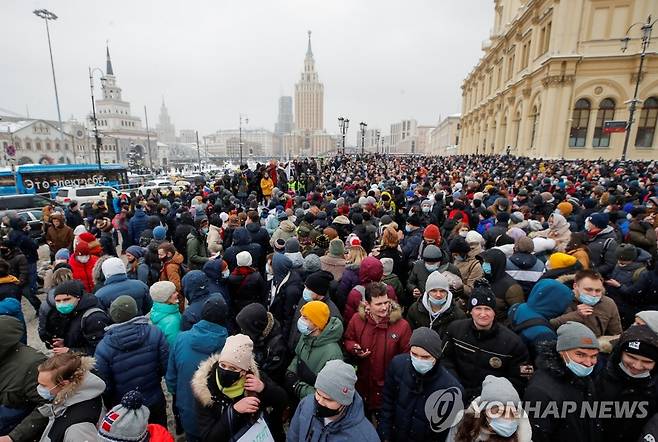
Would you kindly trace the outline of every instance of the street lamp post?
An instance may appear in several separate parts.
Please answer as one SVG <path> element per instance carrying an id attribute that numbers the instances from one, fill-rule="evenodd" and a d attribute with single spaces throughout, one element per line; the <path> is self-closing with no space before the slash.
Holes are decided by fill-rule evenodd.
<path id="1" fill-rule="evenodd" d="M 379 145 L 380 139 L 381 133 L 380 135 L 380 130 L 377 129 L 375 132 L 375 140 L 376 138 L 375 145 L 375 153 L 379 154 Z"/>
<path id="2" fill-rule="evenodd" d="M 242 166 L 243 162 L 243 152 L 242 131 L 242 123 L 244 117 L 245 123 L 246 124 L 248 124 L 248 118 L 243 116 L 241 113 L 239 116 L 239 142 L 240 162 L 240 166 Z"/>
<path id="3" fill-rule="evenodd" d="M 628 29 L 625 36 L 621 41 L 622 45 L 621 49 L 623 53 L 627 50 L 630 39 L 629 34 L 632 28 L 637 25 L 641 25 L 642 36 L 641 39 L 641 46 L 640 61 L 638 71 L 636 75 L 636 80 L 633 99 L 630 100 L 629 117 L 626 126 L 626 131 L 621 160 L 626 161 L 627 150 L 630 137 L 631 128 L 634 121 L 634 114 L 636 110 L 638 102 L 642 102 L 638 98 L 639 85 L 641 81 L 644 62 L 646 55 L 646 51 L 650 43 L 651 37 L 652 29 L 657 20 L 651 21 L 651 15 L 649 15 L 646 22 L 638 22 L 631 25 Z"/>
<path id="4" fill-rule="evenodd" d="M 55 20 L 59 17 L 53 13 L 45 9 L 37 9 L 32 12 L 38 17 L 44 19 L 46 27 L 50 58 L 54 87 L 58 117 L 60 137 L 63 141 L 63 128 L 61 116 L 55 72 L 52 49 L 51 41 L 49 31 L 49 26 L 48 24 L 49 20 Z"/>
<path id="5" fill-rule="evenodd" d="M 368 125 L 364 122 L 362 122 L 358 125 L 360 126 L 361 140 L 361 154 L 364 155 L 365 153 L 365 130 L 367 126 Z"/>
<path id="6" fill-rule="evenodd" d="M 344 156 L 345 152 L 345 141 L 346 135 L 349 125 L 349 119 L 343 117 L 339 117 L 338 120 L 339 127 L 342 137 L 342 144 L 341 142 L 342 149 L 342 153 Z"/>
<path id="7" fill-rule="evenodd" d="M 101 72 L 102 76 L 102 71 L 98 68 L 93 69 L 89 66 L 89 75 L 91 96 L 92 108 L 92 120 L 94 124 L 94 132 L 96 148 L 96 157 L 98 168 L 101 171 L 101 158 L 100 154 L 101 144 L 101 139 L 98 127 L 95 105 L 94 91 L 93 80 L 93 72 L 97 70 Z"/>

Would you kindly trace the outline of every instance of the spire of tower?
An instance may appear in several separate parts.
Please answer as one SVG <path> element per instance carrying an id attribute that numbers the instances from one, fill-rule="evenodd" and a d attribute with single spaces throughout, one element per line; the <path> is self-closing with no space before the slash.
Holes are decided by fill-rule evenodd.
<path id="1" fill-rule="evenodd" d="M 109 49 L 109 45 L 106 45 L 106 56 L 107 60 L 106 71 L 106 75 L 113 75 L 113 70 L 110 56 Z"/>
<path id="2" fill-rule="evenodd" d="M 311 30 L 309 30 L 307 31 L 308 35 L 308 46 L 306 56 L 309 57 L 313 57 L 313 55 L 311 45 Z"/>

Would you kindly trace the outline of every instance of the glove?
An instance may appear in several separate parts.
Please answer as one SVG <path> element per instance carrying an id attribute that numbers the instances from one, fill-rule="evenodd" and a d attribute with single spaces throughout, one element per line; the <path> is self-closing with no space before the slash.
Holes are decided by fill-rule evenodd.
<path id="1" fill-rule="evenodd" d="M 314 385 L 317 376 L 308 366 L 303 360 L 299 359 L 297 366 L 297 374 L 300 380 L 310 385 Z"/>
<path id="2" fill-rule="evenodd" d="M 293 394 L 296 394 L 295 386 L 296 388 L 298 381 L 299 383 L 299 378 L 297 374 L 296 373 L 291 371 L 287 371 L 285 377 L 285 389 Z"/>

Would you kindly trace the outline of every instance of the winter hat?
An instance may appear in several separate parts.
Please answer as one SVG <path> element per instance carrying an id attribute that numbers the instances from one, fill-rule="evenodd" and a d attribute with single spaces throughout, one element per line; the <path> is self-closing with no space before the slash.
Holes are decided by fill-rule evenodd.
<path id="1" fill-rule="evenodd" d="M 275 242 L 274 247 L 275 251 L 283 252 L 285 250 L 285 246 L 286 242 L 283 238 L 278 238 Z"/>
<path id="2" fill-rule="evenodd" d="M 324 234 L 320 234 L 315 238 L 314 242 L 316 246 L 326 251 L 329 247 L 330 241 L 327 235 Z"/>
<path id="3" fill-rule="evenodd" d="M 208 283 L 209 285 L 209 280 L 206 274 L 200 270 L 189 270 L 183 277 L 181 281 L 183 291 L 185 298 L 189 301 L 193 295 L 196 298 L 209 294 Z"/>
<path id="4" fill-rule="evenodd" d="M 599 349 L 599 343 L 597 338 L 590 328 L 585 325 L 578 322 L 568 321 L 567 323 L 560 326 L 557 330 L 557 344 L 556 349 L 558 352 L 565 351 L 577 348 L 594 349 Z"/>
<path id="5" fill-rule="evenodd" d="M 432 224 L 430 224 L 424 229 L 423 234 L 423 238 L 425 239 L 434 240 L 437 244 L 440 240 L 440 233 L 439 229 L 436 225 Z"/>
<path id="6" fill-rule="evenodd" d="M 329 308 L 325 302 L 319 301 L 311 301 L 302 306 L 300 313 L 304 316 L 314 325 L 321 330 L 323 330 L 327 324 L 330 316 L 330 312 Z"/>
<path id="7" fill-rule="evenodd" d="M 173 282 L 167 281 L 157 281 L 150 287 L 149 292 L 152 299 L 155 302 L 165 303 L 176 291 L 176 287 Z"/>
<path id="8" fill-rule="evenodd" d="M 555 249 L 557 243 L 551 238 L 536 237 L 532 239 L 534 244 L 534 253 L 539 254 L 550 251 Z"/>
<path id="9" fill-rule="evenodd" d="M 569 216 L 572 212 L 573 210 L 573 206 L 570 202 L 564 201 L 557 205 L 557 208 L 564 217 L 565 217 Z"/>
<path id="10" fill-rule="evenodd" d="M 517 211 L 510 213 L 510 222 L 513 224 L 518 224 L 523 222 L 525 218 L 524 217 L 524 213 Z"/>
<path id="11" fill-rule="evenodd" d="M 69 280 L 63 282 L 56 287 L 55 286 L 54 296 L 64 294 L 78 298 L 81 298 L 84 294 L 84 290 L 82 285 L 80 281 L 76 280 Z"/>
<path id="12" fill-rule="evenodd" d="M 328 251 L 329 251 L 329 255 L 343 258 L 344 256 L 345 251 L 344 244 L 342 240 L 338 238 L 335 238 L 329 242 L 329 246 Z"/>
<path id="13" fill-rule="evenodd" d="M 121 295 L 112 302 L 109 310 L 110 316 L 114 323 L 123 323 L 137 316 L 139 312 L 137 306 L 135 299 L 128 295 Z"/>
<path id="14" fill-rule="evenodd" d="M 126 250 L 126 254 L 127 253 L 133 256 L 137 259 L 143 257 L 145 253 L 143 248 L 139 246 L 135 245 L 131 245 L 133 246 L 129 246 Z"/>
<path id="15" fill-rule="evenodd" d="M 415 346 L 420 347 L 429 353 L 436 359 L 440 359 L 442 352 L 442 340 L 437 332 L 427 327 L 419 327 L 413 331 L 410 341 L 410 346 Z"/>
<path id="16" fill-rule="evenodd" d="M 100 441 L 121 442 L 140 442 L 148 440 L 149 433 L 147 428 L 150 412 L 148 408 L 143 405 L 143 395 L 139 392 L 135 390 L 126 393 L 123 397 L 120 404 L 112 408 L 105 416 L 99 426 L 98 431 Z"/>
<path id="17" fill-rule="evenodd" d="M 512 404 L 516 405 L 520 403 L 520 398 L 518 393 L 511 382 L 506 378 L 502 377 L 498 377 L 488 374 L 482 384 L 482 388 L 480 396 L 480 404 L 493 404 L 495 403 Z"/>
<path id="18" fill-rule="evenodd" d="M 478 244 L 482 245 L 484 242 L 483 236 L 478 232 L 474 230 L 472 230 L 468 232 L 466 236 L 466 240 L 469 245 L 472 244 Z"/>
<path id="19" fill-rule="evenodd" d="M 658 334 L 658 311 L 650 310 L 646 310 L 644 311 L 638 312 L 635 316 L 643 321 L 654 333 Z"/>
<path id="20" fill-rule="evenodd" d="M 590 223 L 599 229 L 603 229 L 608 226 L 609 220 L 609 215 L 606 213 L 593 213 L 589 218 Z"/>
<path id="21" fill-rule="evenodd" d="M 58 250 L 55 255 L 55 260 L 67 260 L 70 258 L 70 254 L 69 250 L 65 248 L 62 248 Z"/>
<path id="22" fill-rule="evenodd" d="M 621 351 L 640 356 L 646 357 L 658 363 L 658 348 L 650 343 L 639 339 L 629 339 L 621 345 Z M 643 334 L 652 333 L 650 330 L 641 331 L 644 327 L 651 329 L 647 326 L 640 325 L 632 327 L 623 334 L 638 337 Z M 621 340 L 623 340 L 624 336 L 623 335 Z M 637 334 L 633 332 L 638 331 Z"/>
<path id="23" fill-rule="evenodd" d="M 627 243 L 622 243 L 616 248 L 615 255 L 617 260 L 629 261 L 633 261 L 637 258 L 638 254 L 637 248 L 633 244 Z"/>
<path id="24" fill-rule="evenodd" d="M 335 218 L 334 218 L 333 222 L 334 224 L 345 225 L 349 225 L 350 223 L 350 219 L 343 215 L 340 215 Z"/>
<path id="25" fill-rule="evenodd" d="M 116 257 L 111 257 L 103 262 L 101 268 L 104 276 L 107 279 L 115 275 L 126 274 L 126 270 L 125 265 L 121 259 Z"/>
<path id="26" fill-rule="evenodd" d="M 84 225 L 81 224 L 77 226 L 76 227 L 73 232 L 74 234 L 74 236 L 78 236 L 78 237 L 83 233 L 87 231 Z"/>
<path id="27" fill-rule="evenodd" d="M 277 214 L 277 218 L 279 221 L 283 221 L 288 219 L 288 214 L 287 216 L 286 212 L 282 211 Z"/>
<path id="28" fill-rule="evenodd" d="M 79 235 L 79 239 L 88 243 L 90 243 L 96 241 L 97 238 L 91 233 L 86 231 L 84 231 Z"/>
<path id="29" fill-rule="evenodd" d="M 321 268 L 321 262 L 319 257 L 315 253 L 311 253 L 304 258 L 303 271 L 309 274 L 319 271 Z"/>
<path id="30" fill-rule="evenodd" d="M 255 364 L 253 360 L 253 341 L 246 334 L 237 334 L 228 337 L 222 350 L 219 356 L 218 362 L 227 362 L 237 367 L 242 370 L 247 371 L 251 370 Z"/>
<path id="31" fill-rule="evenodd" d="M 309 289 L 315 293 L 321 296 L 326 296 L 329 289 L 330 284 L 333 280 L 333 276 L 330 272 L 319 270 L 309 275 L 306 279 L 304 285 Z"/>
<path id="32" fill-rule="evenodd" d="M 386 258 L 380 258 L 383 268 L 383 274 L 386 275 L 390 275 L 393 271 L 394 262 L 392 258 L 388 258 L 384 257 Z"/>
<path id="33" fill-rule="evenodd" d="M 351 233 L 348 237 L 346 241 L 348 248 L 359 246 L 361 246 L 361 241 L 359 237 L 355 234 Z"/>
<path id="34" fill-rule="evenodd" d="M 532 239 L 524 236 L 517 240 L 514 247 L 517 252 L 522 253 L 526 253 L 530 254 L 534 252 L 534 243 Z"/>
<path id="35" fill-rule="evenodd" d="M 562 269 L 573 266 L 577 262 L 577 258 L 571 255 L 561 252 L 557 252 L 550 255 L 547 262 L 547 268 L 551 270 Z"/>
<path id="36" fill-rule="evenodd" d="M 327 362 L 317 375 L 314 387 L 320 390 L 332 399 L 344 406 L 352 405 L 357 378 L 355 370 L 353 366 L 339 359 L 334 359 Z"/>
<path id="37" fill-rule="evenodd" d="M 485 306 L 489 307 L 495 311 L 496 305 L 496 299 L 494 294 L 490 287 L 486 284 L 477 284 L 477 283 L 471 294 L 469 300 L 468 309 L 470 310 L 477 306 Z"/>
<path id="38" fill-rule="evenodd" d="M 386 214 L 387 215 L 383 215 L 380 219 L 380 224 L 383 226 L 387 226 L 393 222 L 392 218 L 390 215 Z"/>
<path id="39" fill-rule="evenodd" d="M 425 287 L 426 293 L 432 290 L 439 289 L 446 291 L 450 291 L 450 282 L 448 278 L 438 271 L 433 271 L 428 277 L 426 281 Z"/>
<path id="40" fill-rule="evenodd" d="M 440 261 L 442 257 L 442 253 L 440 248 L 432 244 L 430 244 L 424 248 L 422 255 L 423 260 L 429 262 L 436 262 Z"/>
<path id="41" fill-rule="evenodd" d="M 246 251 L 241 251 L 243 252 L 239 252 L 236 256 L 236 260 L 237 266 L 242 267 L 248 267 L 252 265 L 252 257 L 250 253 Z"/>
<path id="42" fill-rule="evenodd" d="M 415 213 L 407 218 L 407 224 L 414 226 L 419 226 L 421 225 L 420 218 Z"/>
<path id="43" fill-rule="evenodd" d="M 226 325 L 228 314 L 228 307 L 224 298 L 220 293 L 214 293 L 204 302 L 201 313 L 201 319 L 219 325 Z"/>
<path id="44" fill-rule="evenodd" d="M 162 226 L 158 226 L 153 229 L 153 238 L 156 240 L 161 241 L 159 240 L 164 240 L 166 235 L 166 229 Z"/>
<path id="45" fill-rule="evenodd" d="M 501 212 L 498 212 L 496 215 L 496 221 L 500 223 L 506 224 L 509 223 L 510 218 L 510 214 L 507 212 L 503 212 L 505 211 Z"/>
<path id="46" fill-rule="evenodd" d="M 467 242 L 466 239 L 460 236 L 456 236 L 450 241 L 449 245 L 449 249 L 450 253 L 456 253 L 461 255 L 466 254 L 470 251 L 470 247 Z"/>
<path id="47" fill-rule="evenodd" d="M 262 336 L 270 323 L 272 323 L 271 315 L 261 303 L 251 303 L 240 310 L 236 317 L 236 321 L 241 330 L 245 333 L 251 336 Z"/>
<path id="48" fill-rule="evenodd" d="M 300 250 L 300 245 L 298 239 L 294 237 L 292 237 L 287 240 L 285 244 L 285 252 L 288 253 L 298 253 Z"/>
<path id="49" fill-rule="evenodd" d="M 77 256 L 87 256 L 91 254 L 90 250 L 89 245 L 87 242 L 80 240 L 75 247 L 75 253 L 73 253 Z"/>

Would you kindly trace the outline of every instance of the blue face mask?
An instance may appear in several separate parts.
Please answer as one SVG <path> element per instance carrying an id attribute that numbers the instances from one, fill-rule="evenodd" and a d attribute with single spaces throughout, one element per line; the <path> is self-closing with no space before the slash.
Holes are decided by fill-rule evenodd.
<path id="1" fill-rule="evenodd" d="M 405 231 L 408 233 L 412 232 L 412 230 L 411 226 L 407 225 L 405 227 Z"/>
<path id="2" fill-rule="evenodd" d="M 313 330 L 308 324 L 304 318 L 300 317 L 297 322 L 297 327 L 299 332 L 303 335 L 308 336 Z"/>
<path id="3" fill-rule="evenodd" d="M 439 265 L 435 263 L 425 263 L 425 268 L 430 272 L 432 272 L 438 269 Z"/>
<path id="4" fill-rule="evenodd" d="M 57 303 L 56 306 L 57 311 L 61 313 L 62 314 L 70 314 L 75 308 L 76 304 L 70 303 Z"/>
<path id="5" fill-rule="evenodd" d="M 447 301 L 447 297 L 446 297 L 442 299 L 437 299 L 428 294 L 428 299 L 430 304 L 434 306 L 443 306 Z"/>
<path id="6" fill-rule="evenodd" d="M 601 298 L 596 296 L 589 295 L 582 293 L 579 296 L 579 300 L 584 304 L 591 306 L 595 305 L 599 302 Z"/>
<path id="7" fill-rule="evenodd" d="M 518 428 L 518 424 L 517 420 L 511 420 L 500 417 L 496 417 L 489 421 L 489 426 L 499 435 L 503 437 L 510 437 L 516 432 Z"/>
<path id="8" fill-rule="evenodd" d="M 305 302 L 309 302 L 313 300 L 314 299 L 312 297 L 313 293 L 310 289 L 306 288 L 304 288 L 303 293 L 303 295 L 302 295 Z"/>
<path id="9" fill-rule="evenodd" d="M 204 234 L 208 234 L 209 229 L 207 228 L 209 227 L 205 227 L 201 229 L 201 232 Z"/>
<path id="10" fill-rule="evenodd" d="M 575 362 L 571 360 L 565 363 L 567 367 L 572 371 L 572 373 L 578 377 L 584 377 L 588 376 L 592 373 L 594 366 L 587 367 L 581 364 Z"/>
<path id="11" fill-rule="evenodd" d="M 45 387 L 40 384 L 38 384 L 36 388 L 38 394 L 44 399 L 48 401 L 52 401 L 53 400 L 55 396 L 52 392 L 51 389 L 49 389 Z"/>
<path id="12" fill-rule="evenodd" d="M 429 360 L 422 360 L 417 358 L 410 354 L 412 365 L 417 372 L 421 374 L 424 374 L 428 372 L 434 367 L 435 361 Z"/>
<path id="13" fill-rule="evenodd" d="M 488 262 L 483 262 L 482 265 L 483 272 L 487 275 L 490 275 L 492 272 L 492 268 L 490 263 Z"/>

